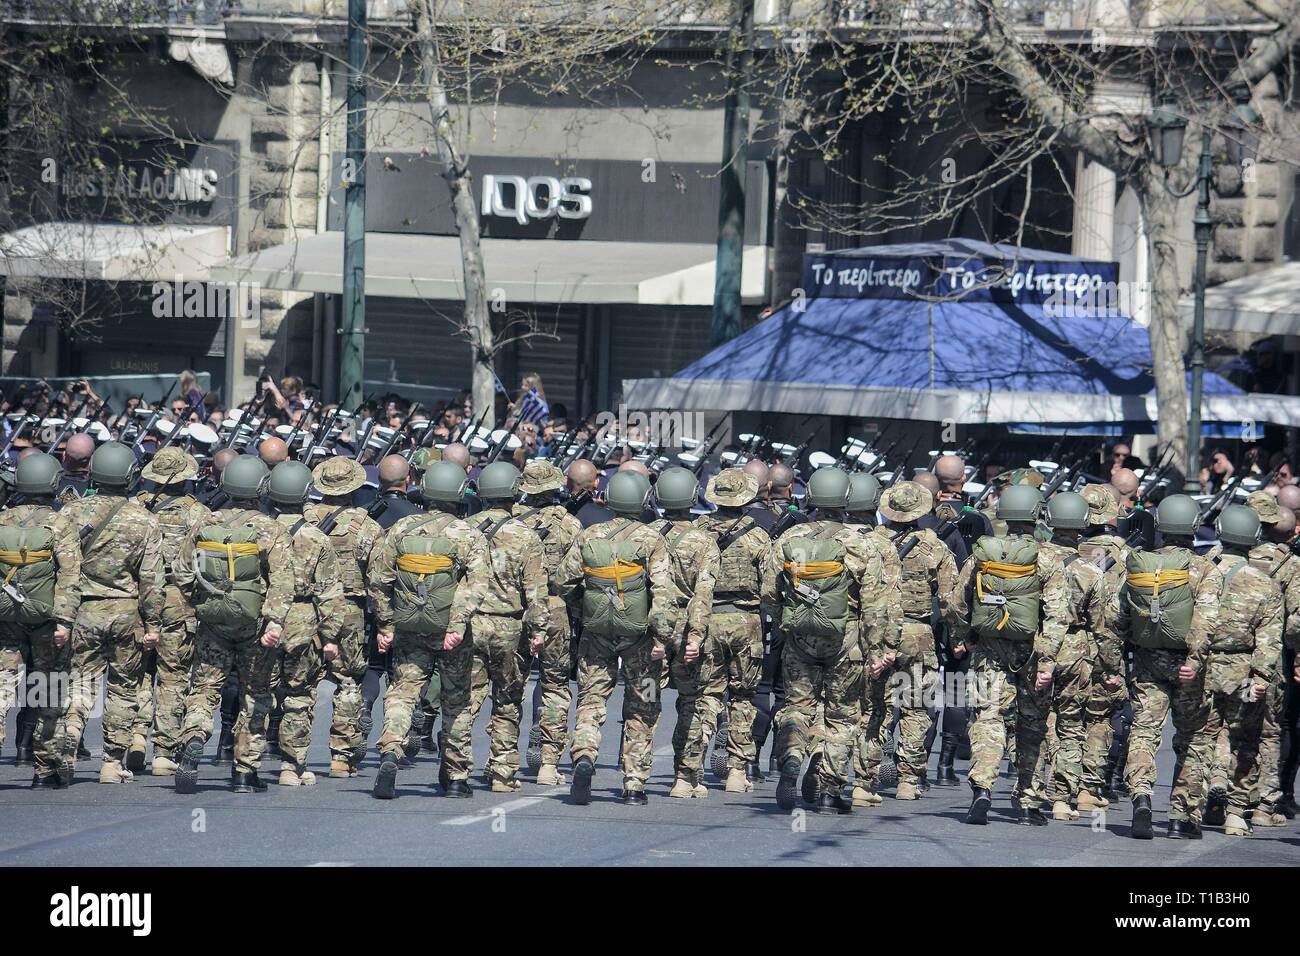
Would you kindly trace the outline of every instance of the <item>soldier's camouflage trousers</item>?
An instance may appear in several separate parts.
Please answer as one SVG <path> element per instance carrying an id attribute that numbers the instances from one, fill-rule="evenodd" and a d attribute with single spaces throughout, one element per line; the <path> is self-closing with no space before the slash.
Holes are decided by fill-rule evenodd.
<path id="1" fill-rule="evenodd" d="M 1036 660 L 1031 642 L 1015 642 L 983 637 L 973 648 L 967 686 L 976 713 L 970 727 L 971 763 L 968 778 L 972 788 L 994 790 L 1007 741 L 1009 720 L 1014 712 L 1017 782 L 1012 796 L 1023 806 L 1036 806 L 1041 799 L 1041 782 L 1036 776 L 1046 734 L 1047 715 L 1051 704 L 1051 688 L 1036 691 Z"/>
<path id="2" fill-rule="evenodd" d="M 480 710 L 490 693 L 492 698 L 491 718 L 488 726 L 489 754 L 486 769 L 488 776 L 504 781 L 513 781 L 519 766 L 519 741 L 523 697 L 526 680 L 525 660 L 521 654 L 522 622 L 519 618 L 491 615 L 475 615 L 465 640 L 457 649 L 442 654 L 439 661 L 444 735 L 442 770 L 450 780 L 466 780 L 472 771 L 472 728 Z"/>
<path id="3" fill-rule="evenodd" d="M 821 746 L 823 754 L 818 776 L 823 792 L 838 792 L 847 781 L 851 754 L 862 708 L 864 669 L 861 652 L 856 639 L 852 640 L 847 651 L 831 662 L 821 663 L 806 657 L 797 650 L 795 640 L 786 639 L 782 661 L 786 693 L 786 703 L 779 713 L 776 746 L 781 762 L 791 757 L 802 760 Z M 818 727 L 819 707 L 821 722 Z"/>
<path id="4" fill-rule="evenodd" d="M 863 759 L 861 768 L 855 762 L 855 771 L 864 770 L 863 779 L 873 781 L 878 779 L 880 762 L 887 742 L 893 709 L 897 705 L 899 714 L 895 753 L 899 781 L 917 785 L 926 774 L 929 755 L 928 738 L 935 716 L 935 696 L 939 679 L 938 662 L 934 647 L 934 634 L 929 622 L 904 621 L 901 628 L 900 643 L 894 665 L 881 679 L 886 682 L 882 712 L 879 720 L 872 714 L 864 731 L 876 730 L 875 746 L 856 748 Z M 869 689 L 864 700 L 875 706 L 875 692 Z"/>
<path id="5" fill-rule="evenodd" d="M 276 648 L 263 648 L 260 642 L 261 628 L 256 626 L 241 630 L 214 627 L 200 623 L 197 629 L 194 674 L 190 690 L 185 700 L 184 715 L 180 736 L 182 742 L 196 737 L 206 743 L 211 735 L 215 716 L 220 710 L 222 688 L 228 679 L 237 678 L 239 689 L 239 713 L 234 726 L 234 769 L 245 773 L 258 770 L 267 747 L 266 731 L 273 700 L 271 681 L 277 657 Z"/>
<path id="6" fill-rule="evenodd" d="M 152 739 L 156 754 L 173 754 L 181 744 L 180 731 L 184 715 L 184 702 L 190 686 L 194 661 L 196 624 L 191 606 L 178 587 L 168 584 L 165 588 L 163 620 L 159 644 L 146 662 L 137 694 L 137 713 L 132 735 L 148 737 L 152 725 Z"/>
<path id="7" fill-rule="evenodd" d="M 1098 695 L 1093 663 L 1084 656 L 1067 661 L 1059 660 L 1053 675 L 1050 729 L 1046 744 L 1046 764 L 1051 769 L 1047 797 L 1053 801 L 1074 802 L 1082 788 L 1100 787 L 1109 745 L 1110 710 L 1105 698 Z"/>
<path id="8" fill-rule="evenodd" d="M 1208 713 L 1203 670 L 1190 684 L 1179 681 L 1178 671 L 1185 659 L 1184 653 L 1166 650 L 1139 649 L 1133 650 L 1133 663 L 1129 679 L 1129 691 L 1133 709 L 1133 719 L 1129 736 L 1125 780 L 1132 797 L 1152 795 L 1157 776 L 1156 758 L 1166 717 L 1172 716 L 1174 728 L 1175 774 L 1170 799 L 1170 818 L 1176 820 L 1199 820 L 1204 804 L 1204 773 L 1209 765 L 1211 744 L 1204 731 Z"/>
<path id="9" fill-rule="evenodd" d="M 435 662 L 440 654 L 445 634 L 442 630 L 426 634 L 399 630 L 395 632 L 389 653 L 390 666 L 389 681 L 384 697 L 384 728 L 378 742 L 379 752 L 400 754 L 411 728 L 412 715 L 421 704 L 421 697 L 435 669 Z M 471 638 L 467 635 L 458 650 Z"/>
<path id="10" fill-rule="evenodd" d="M 272 696 L 281 703 L 282 716 L 279 728 L 279 746 L 284 762 L 294 764 L 300 769 L 305 766 L 311 741 L 317 687 L 324 672 L 324 659 L 319 641 L 317 612 L 313 604 L 308 602 L 294 602 L 285 620 L 281 637 L 274 654 L 275 662 L 271 680 Z"/>
<path id="11" fill-rule="evenodd" d="M 1244 816 L 1248 808 L 1258 797 L 1260 774 L 1259 747 L 1266 707 L 1265 700 L 1246 702 L 1242 697 L 1241 688 L 1250 678 L 1249 654 L 1219 655 L 1212 653 L 1207 664 L 1206 683 L 1207 712 L 1203 735 L 1205 748 L 1211 748 L 1222 733 L 1227 738 L 1228 756 L 1225 764 L 1228 812 Z M 1205 783 L 1209 781 L 1209 767 L 1202 767 Z"/>
<path id="12" fill-rule="evenodd" d="M 1282 797 L 1280 768 L 1282 727 L 1286 688 L 1284 672 L 1280 666 L 1265 699 L 1258 754 L 1259 768 L 1259 790 L 1260 804 L 1265 810 L 1273 812 Z"/>
<path id="13" fill-rule="evenodd" d="M 703 761 L 708 739 L 705 726 L 706 706 L 700 695 L 702 670 L 709 650 L 709 637 L 694 662 L 688 663 L 684 660 L 684 641 L 668 648 L 665 657 L 652 663 L 655 670 L 660 676 L 658 683 L 660 690 L 671 683 L 676 689 L 676 721 L 672 737 L 674 774 L 698 781 L 703 771 Z M 649 735 L 653 739 L 660 715 L 657 713 Z M 652 750 L 647 750 L 647 758 L 652 754 Z"/>
<path id="14" fill-rule="evenodd" d="M 704 733 L 708 737 L 715 729 L 725 707 L 728 728 L 727 745 L 727 766 L 731 769 L 744 769 L 746 764 L 756 760 L 753 732 L 756 711 L 754 699 L 762 672 L 764 646 L 761 620 L 759 614 L 737 611 L 722 611 L 714 609 L 709 621 L 708 636 L 702 651 L 699 684 L 700 704 L 703 709 Z"/>
<path id="15" fill-rule="evenodd" d="M 73 760 L 87 722 L 94 709 L 99 679 L 105 677 L 104 711 L 102 720 L 104 761 L 122 761 L 129 746 L 137 708 L 137 697 L 143 666 L 143 628 L 135 599 L 91 599 L 82 602 L 72 631 L 69 692 L 66 707 L 56 732 L 65 759 Z"/>
<path id="16" fill-rule="evenodd" d="M 541 764 L 557 766 L 569 741 L 569 713 L 572 696 L 570 681 L 571 665 L 570 628 L 566 605 L 561 598 L 551 597 L 549 601 L 549 624 L 541 654 L 539 683 L 541 703 L 540 713 L 536 715 L 541 733 Z"/>
<path id="17" fill-rule="evenodd" d="M 332 757 L 352 761 L 363 744 L 360 726 L 360 718 L 363 706 L 361 684 L 366 672 L 364 609 L 361 602 L 349 600 L 347 604 L 347 628 L 336 658 L 325 663 L 325 674 L 336 686 L 333 697 L 329 744 Z"/>
<path id="18" fill-rule="evenodd" d="M 585 756 L 596 762 L 601 742 L 601 731 L 607 715 L 607 704 L 617 682 L 621 658 L 625 685 L 623 700 L 623 761 L 624 789 L 643 791 L 651 773 L 653 731 L 660 712 L 659 672 L 652 658 L 654 643 L 650 636 L 627 638 L 601 636 L 584 631 L 578 645 L 578 695 L 571 755 L 574 762 Z"/>
<path id="19" fill-rule="evenodd" d="M 61 769 L 56 735 L 60 718 L 66 705 L 71 642 L 57 649 L 53 641 L 55 622 L 33 628 L 15 623 L 0 624 L 0 748 L 4 745 L 6 721 L 9 711 L 17 701 L 21 687 L 22 705 L 33 710 L 36 720 L 32 740 L 36 774 L 46 778 Z M 25 677 L 20 684 L 20 676 L 25 670 Z"/>
<path id="20" fill-rule="evenodd" d="M 861 688 L 860 714 L 855 736 L 853 755 L 854 784 L 874 793 L 878 790 L 880 768 L 887 739 L 892 706 L 890 687 L 892 671 L 886 671 L 874 679 L 867 668 L 863 665 Z"/>

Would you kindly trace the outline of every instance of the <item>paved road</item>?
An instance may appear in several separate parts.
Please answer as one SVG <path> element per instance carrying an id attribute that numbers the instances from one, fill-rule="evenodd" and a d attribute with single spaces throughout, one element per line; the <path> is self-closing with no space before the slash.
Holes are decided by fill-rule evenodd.
<path id="1" fill-rule="evenodd" d="M 566 788 L 542 790 L 529 783 L 519 794 L 493 795 L 476 782 L 473 800 L 448 800 L 435 794 L 436 762 L 428 755 L 399 776 L 399 800 L 380 803 L 369 796 L 377 759 L 371 754 L 358 778 L 334 781 L 325 776 L 329 755 L 323 743 L 313 745 L 311 763 L 322 776 L 316 788 L 278 788 L 274 783 L 279 761 L 268 761 L 269 791 L 260 795 L 234 795 L 227 788 L 228 768 L 204 764 L 198 795 L 175 796 L 168 780 L 143 775 L 130 785 L 99 786 L 96 760 L 83 761 L 80 782 L 64 792 L 29 791 L 30 770 L 13 766 L 11 749 L 0 767 L 0 865 L 169 865 L 595 864 L 618 865 L 694 864 L 935 865 L 1156 865 L 1229 866 L 1294 864 L 1300 839 L 1300 822 L 1241 840 L 1210 831 L 1201 842 L 1128 840 L 1128 806 L 1122 806 L 1099 832 L 1088 819 L 1038 829 L 1011 825 L 1007 781 L 999 787 L 990 826 L 978 829 L 961 823 L 969 791 L 934 789 L 920 802 L 905 804 L 887 798 L 884 807 L 843 816 L 783 815 L 774 804 L 774 779 L 750 795 L 726 795 L 717 784 L 706 800 L 678 801 L 665 798 L 671 782 L 670 720 L 661 725 L 656 741 L 656 763 L 648 807 L 627 807 L 616 801 L 621 779 L 616 769 L 618 722 L 608 725 L 590 807 L 569 806 Z M 316 740 L 325 741 L 328 711 L 324 702 L 317 714 Z M 486 753 L 485 713 L 476 728 L 475 753 Z M 1162 824 L 1169 789 L 1156 790 L 1157 822 Z M 90 749 L 98 754 L 98 722 L 87 731 Z M 1172 763 L 1167 747 L 1162 754 L 1162 780 L 1168 780 Z M 671 714 L 671 691 L 664 712 Z"/>

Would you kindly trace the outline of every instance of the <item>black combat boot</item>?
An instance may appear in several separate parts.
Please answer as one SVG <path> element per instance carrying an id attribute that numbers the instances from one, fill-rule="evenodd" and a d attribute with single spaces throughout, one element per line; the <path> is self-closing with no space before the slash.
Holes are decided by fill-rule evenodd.
<path id="1" fill-rule="evenodd" d="M 222 728 L 218 743 L 216 755 L 214 761 L 217 765 L 232 763 L 234 755 L 234 739 L 233 724 L 227 724 L 223 722 Z"/>
<path id="2" fill-rule="evenodd" d="M 1130 834 L 1132 838 L 1142 840 L 1153 840 L 1152 811 L 1150 796 L 1138 796 L 1133 799 L 1133 816 Z"/>
<path id="3" fill-rule="evenodd" d="M 1280 813 L 1289 820 L 1295 818 L 1300 809 L 1295 800 L 1293 794 L 1284 794 L 1278 802 L 1276 806 L 1276 812 Z"/>
<path id="4" fill-rule="evenodd" d="M 941 739 L 941 749 L 936 776 L 935 785 L 943 787 L 954 787 L 959 785 L 959 778 L 954 774 L 953 766 L 958 744 L 958 736 L 951 734 L 944 734 Z"/>
<path id="5" fill-rule="evenodd" d="M 819 793 L 814 811 L 819 814 L 833 813 L 838 814 L 848 814 L 852 812 L 852 802 L 845 799 L 839 791 L 823 791 Z"/>
<path id="6" fill-rule="evenodd" d="M 1038 806 L 1022 806 L 1017 808 L 1017 824 L 1025 826 L 1047 826 L 1049 822 Z"/>
<path id="7" fill-rule="evenodd" d="M 46 775 L 34 774 L 30 789 L 60 789 L 65 786 L 57 773 Z"/>
<path id="8" fill-rule="evenodd" d="M 198 770 L 203 751 L 203 741 L 198 737 L 192 737 L 184 743 L 179 752 L 175 777 L 175 792 L 179 794 L 194 794 L 197 790 Z"/>
<path id="9" fill-rule="evenodd" d="M 792 811 L 796 806 L 798 795 L 798 780 L 802 762 L 797 758 L 792 756 L 786 758 L 781 765 L 779 778 L 776 790 L 776 797 L 778 805 L 784 811 Z"/>
<path id="10" fill-rule="evenodd" d="M 801 795 L 805 803 L 811 806 L 817 803 L 820 795 L 819 769 L 824 755 L 819 751 L 811 757 L 801 785 Z"/>
<path id="11" fill-rule="evenodd" d="M 529 732 L 528 744 L 525 757 L 528 768 L 535 772 L 540 768 L 542 755 L 541 750 L 542 737 L 540 725 L 535 722 Z"/>
<path id="12" fill-rule="evenodd" d="M 18 710 L 16 728 L 16 765 L 34 765 L 34 750 L 33 743 L 38 714 L 35 708 L 23 707 Z"/>
<path id="13" fill-rule="evenodd" d="M 1171 820 L 1168 824 L 1168 837 L 1172 839 L 1187 839 L 1198 840 L 1202 839 L 1202 831 L 1199 823 L 1189 820 Z"/>
<path id="14" fill-rule="evenodd" d="M 965 823 L 973 825 L 987 825 L 987 817 L 991 802 L 991 792 L 984 788 L 974 788 L 972 802 L 965 819 Z"/>
<path id="15" fill-rule="evenodd" d="M 766 778 L 760 769 L 760 763 L 756 760 L 747 762 L 746 767 L 746 777 L 754 785 L 765 782 Z"/>
<path id="16" fill-rule="evenodd" d="M 372 796 L 378 799 L 393 799 L 395 795 L 395 787 L 398 769 L 398 758 L 396 753 L 390 752 L 383 752 L 380 764 L 372 790 Z"/>
<path id="17" fill-rule="evenodd" d="M 262 782 L 256 770 L 250 771 L 240 771 L 232 768 L 231 779 L 231 786 L 232 792 L 241 793 L 265 792 L 268 788 L 266 783 Z"/>
<path id="18" fill-rule="evenodd" d="M 574 764 L 571 785 L 571 801 L 577 805 L 588 805 L 591 800 L 591 785 L 594 774 L 594 764 L 590 757 L 582 756 Z"/>
<path id="19" fill-rule="evenodd" d="M 638 789 L 623 789 L 621 796 L 621 802 L 627 805 L 648 805 L 648 799 L 646 791 Z"/>
<path id="20" fill-rule="evenodd" d="M 710 768 L 715 778 L 725 781 L 728 774 L 728 751 L 729 727 L 724 713 L 719 719 L 716 732 L 713 738 L 713 748 L 710 763 Z"/>
<path id="21" fill-rule="evenodd" d="M 472 798 L 473 792 L 466 780 L 456 780 L 448 778 L 443 785 L 443 796 L 451 798 Z"/>
<path id="22" fill-rule="evenodd" d="M 1226 790 L 1217 787 L 1210 790 L 1203 815 L 1203 825 L 1218 827 L 1224 825 L 1226 820 L 1227 800 Z"/>

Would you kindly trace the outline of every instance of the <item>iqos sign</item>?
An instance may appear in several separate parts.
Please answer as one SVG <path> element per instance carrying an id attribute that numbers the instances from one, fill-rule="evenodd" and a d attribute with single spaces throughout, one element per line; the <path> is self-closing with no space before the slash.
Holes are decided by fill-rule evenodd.
<path id="1" fill-rule="evenodd" d="M 515 219 L 520 225 L 526 225 L 531 221 L 556 218 L 576 220 L 588 218 L 592 213 L 591 180 L 581 177 L 570 177 L 498 175 L 487 174 L 483 177 L 481 214 Z"/>

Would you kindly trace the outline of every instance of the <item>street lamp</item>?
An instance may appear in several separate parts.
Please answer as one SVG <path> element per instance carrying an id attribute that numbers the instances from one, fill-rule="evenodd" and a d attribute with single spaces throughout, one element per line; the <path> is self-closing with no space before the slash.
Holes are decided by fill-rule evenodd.
<path id="1" fill-rule="evenodd" d="M 1198 461 L 1201 438 L 1201 407 L 1204 371 L 1205 294 L 1208 251 L 1213 229 L 1210 207 L 1211 189 L 1224 198 L 1240 189 L 1220 190 L 1215 180 L 1212 156 L 1212 127 L 1201 123 L 1200 149 L 1196 175 L 1185 190 L 1171 188 L 1166 178 L 1165 189 L 1178 200 L 1198 191 L 1197 206 L 1193 221 L 1197 254 L 1194 281 L 1194 314 L 1191 363 L 1192 381 L 1187 446 L 1187 471 L 1184 488 L 1186 493 L 1200 493 Z M 1160 103 L 1146 118 L 1151 156 L 1166 172 L 1181 163 L 1187 120 L 1175 110 L 1172 94 L 1164 94 Z M 1256 160 L 1259 141 L 1257 128 L 1261 115 L 1249 105 L 1249 87 L 1233 89 L 1236 104 L 1221 128 L 1229 158 L 1240 169 Z"/>

